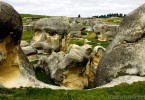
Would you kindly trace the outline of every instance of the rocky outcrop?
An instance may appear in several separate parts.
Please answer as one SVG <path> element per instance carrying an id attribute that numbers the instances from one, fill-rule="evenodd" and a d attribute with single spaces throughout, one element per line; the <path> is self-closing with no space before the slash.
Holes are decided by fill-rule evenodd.
<path id="1" fill-rule="evenodd" d="M 112 41 L 115 37 L 117 33 L 118 29 L 118 25 L 109 25 L 99 22 L 97 23 L 96 21 L 96 23 L 93 27 L 95 33 L 98 34 L 98 40 L 101 41 Z"/>
<path id="2" fill-rule="evenodd" d="M 96 48 L 95 46 L 91 57 L 91 62 L 90 60 L 91 64 L 91 65 L 94 70 L 95 71 L 96 71 L 97 68 L 101 58 L 102 58 L 103 55 L 105 51 L 105 48 L 104 48 L 100 46 L 96 46 Z M 93 72 L 95 73 L 97 72 Z"/>
<path id="3" fill-rule="evenodd" d="M 37 50 L 31 46 L 25 46 L 27 47 L 22 47 L 23 52 L 25 53 L 30 62 L 33 61 L 38 60 L 39 59 L 37 55 Z"/>
<path id="4" fill-rule="evenodd" d="M 98 68 L 96 72 L 96 78 L 95 76 L 94 86 L 98 86 L 103 85 L 112 81 L 112 80 L 121 76 L 127 76 L 125 75 L 135 76 L 139 76 L 144 77 L 145 75 L 145 62 L 144 64 L 145 55 L 144 57 L 145 51 L 145 46 L 144 48 L 145 43 L 144 39 L 145 33 L 145 4 L 144 4 L 138 8 L 134 11 L 127 15 L 122 21 L 119 27 L 118 33 L 117 34 L 115 38 L 107 49 L 105 53 L 98 66 Z"/>
<path id="5" fill-rule="evenodd" d="M 45 84 L 39 81 L 35 78 L 35 74 L 32 68 L 29 64 L 29 62 L 26 56 L 23 52 L 20 46 L 20 42 L 22 34 L 22 21 L 20 15 L 15 11 L 13 7 L 8 4 L 4 2 L 0 1 L 0 40 L 0 87 L 11 88 L 17 87 L 15 88 L 24 87 L 28 87 L 47 88 L 60 89 L 64 89 L 66 88 L 54 86 Z"/>
<path id="6" fill-rule="evenodd" d="M 110 41 L 111 42 L 115 37 L 118 31 L 118 29 L 119 25 L 108 25 L 108 31 L 105 33 L 107 37 L 107 41 Z"/>
<path id="7" fill-rule="evenodd" d="M 93 29 L 96 34 L 98 34 L 98 40 L 101 41 L 106 41 L 107 39 L 107 37 L 105 33 L 107 32 L 108 28 L 109 27 L 105 24 L 97 24 L 93 26 Z"/>
<path id="8" fill-rule="evenodd" d="M 92 86 L 93 80 L 94 82 L 95 71 L 97 68 L 98 63 L 101 57 L 102 57 L 102 53 L 104 52 L 104 48 L 103 48 L 99 46 L 94 48 L 93 54 L 91 54 L 91 46 L 89 45 L 85 45 L 80 47 L 80 46 L 74 44 L 70 46 L 69 47 L 66 52 L 67 53 L 61 52 L 57 52 L 59 53 L 54 52 L 48 57 L 42 57 L 39 61 L 37 65 L 34 67 L 38 68 L 36 67 L 42 68 L 45 72 L 45 73 L 50 75 L 53 80 L 59 85 L 72 88 L 77 89 L 91 88 Z"/>
<path id="9" fill-rule="evenodd" d="M 23 30 L 26 31 L 33 31 L 33 25 L 29 25 L 31 24 L 27 25 L 23 25 Z"/>
<path id="10" fill-rule="evenodd" d="M 34 32 L 32 43 L 36 43 L 41 42 L 47 43 L 50 47 L 52 49 L 51 52 L 54 51 L 61 51 L 59 50 L 63 47 L 62 42 L 62 41 L 69 31 L 70 27 L 69 24 L 69 20 L 66 18 L 43 18 L 36 22 L 34 27 L 35 33 Z"/>
<path id="11" fill-rule="evenodd" d="M 79 23 L 71 23 L 70 26 L 71 27 L 70 31 L 80 31 L 84 28 L 86 27 Z"/>
<path id="12" fill-rule="evenodd" d="M 26 41 L 22 40 L 20 43 L 21 48 L 22 47 L 25 47 L 31 45 Z"/>
<path id="13" fill-rule="evenodd" d="M 81 31 L 70 31 L 68 35 L 67 36 L 68 39 L 73 38 L 81 38 L 82 36 Z"/>
<path id="14" fill-rule="evenodd" d="M 36 43 L 32 43 L 31 46 L 35 48 L 37 50 L 38 54 L 47 53 L 48 53 L 52 52 L 52 48 L 51 45 L 45 42 L 34 42 Z"/>

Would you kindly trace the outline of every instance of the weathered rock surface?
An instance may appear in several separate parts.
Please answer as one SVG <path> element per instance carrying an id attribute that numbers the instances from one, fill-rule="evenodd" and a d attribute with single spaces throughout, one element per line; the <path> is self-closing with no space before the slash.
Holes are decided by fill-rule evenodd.
<path id="1" fill-rule="evenodd" d="M 107 41 L 112 41 L 115 37 L 118 31 L 118 27 L 120 26 L 117 25 L 108 25 L 108 31 L 105 33 L 107 37 Z"/>
<path id="2" fill-rule="evenodd" d="M 31 46 L 25 46 L 27 47 L 22 47 L 23 52 L 26 54 L 30 62 L 33 61 L 40 59 L 39 58 L 37 55 L 37 50 Z"/>
<path id="3" fill-rule="evenodd" d="M 95 76 L 94 86 L 98 86 L 103 85 L 112 81 L 112 80 L 121 76 L 131 75 L 136 76 L 145 76 L 145 61 L 144 63 L 145 55 L 144 57 L 145 51 L 145 46 L 144 48 L 145 42 L 145 38 L 144 40 L 145 32 L 145 4 L 144 4 L 138 8 L 134 11 L 129 14 L 124 18 L 119 27 L 119 30 L 115 38 L 107 49 L 105 53 L 98 66 L 98 68 L 96 72 L 96 78 Z"/>
<path id="4" fill-rule="evenodd" d="M 66 18 L 45 18 L 38 20 L 35 24 L 34 28 L 35 32 L 37 30 L 42 30 L 40 31 L 44 30 L 50 34 L 51 35 L 55 34 L 64 35 L 66 33 L 68 33 L 66 32 L 70 30 L 68 30 L 69 28 L 69 20 Z"/>
<path id="5" fill-rule="evenodd" d="M 105 51 L 105 48 L 104 48 L 100 46 L 96 46 L 96 48 L 95 46 L 91 57 L 91 65 L 94 70 L 95 71 L 96 71 L 97 68 L 101 58 L 102 58 L 103 55 Z M 97 72 L 93 72 L 95 73 Z"/>
<path id="6" fill-rule="evenodd" d="M 79 23 L 71 23 L 70 26 L 71 27 L 70 31 L 80 31 L 84 28 L 86 27 Z"/>
<path id="7" fill-rule="evenodd" d="M 112 41 L 115 37 L 117 33 L 118 29 L 118 25 L 108 25 L 100 22 L 99 24 L 99 21 L 97 25 L 97 21 L 96 24 L 93 26 L 94 32 L 98 34 L 98 40 L 101 41 Z"/>
<path id="8" fill-rule="evenodd" d="M 26 55 L 37 54 L 37 50 L 31 46 L 26 46 L 28 47 L 22 47 L 22 49 Z"/>
<path id="9" fill-rule="evenodd" d="M 35 78 L 35 74 L 32 68 L 31 66 L 30 68 L 29 62 L 26 56 L 23 52 L 20 46 L 20 42 L 22 34 L 22 21 L 20 16 L 17 11 L 15 11 L 13 7 L 8 4 L 4 2 L 0 1 L 0 40 L 0 87 L 11 88 L 17 87 L 15 88 L 24 87 L 32 87 L 45 88 L 43 87 L 58 89 L 66 89 L 62 87 L 53 86 L 45 84 L 39 81 Z"/>
<path id="10" fill-rule="evenodd" d="M 32 43 L 40 42 L 44 42 L 48 44 L 52 50 L 53 51 L 60 51 L 60 49 L 65 45 L 62 45 L 62 40 L 66 38 L 65 37 L 68 33 L 70 29 L 69 22 L 70 21 L 66 18 L 43 18 L 45 19 L 41 19 L 35 23 L 34 29 L 35 31 L 33 38 Z"/>
<path id="11" fill-rule="evenodd" d="M 145 77 L 138 76 L 132 75 L 128 75 L 124 76 L 120 76 L 114 79 L 110 82 L 106 84 L 96 88 L 100 88 L 111 87 L 117 86 L 115 85 L 119 85 L 123 83 L 132 84 L 132 83 L 141 81 L 145 81 Z"/>
<path id="12" fill-rule="evenodd" d="M 70 31 L 68 35 L 67 34 L 67 38 L 70 38 L 68 39 L 73 38 L 81 38 L 82 36 L 81 31 Z"/>
<path id="13" fill-rule="evenodd" d="M 32 31 L 34 26 L 29 24 L 30 25 L 23 25 L 23 30 L 26 31 Z"/>
<path id="14" fill-rule="evenodd" d="M 26 41 L 22 40 L 20 44 L 21 47 L 25 47 L 31 45 Z"/>
<path id="15" fill-rule="evenodd" d="M 46 74 L 50 74 L 51 78 L 58 84 L 62 86 L 68 87 L 76 89 L 82 89 L 86 87 L 88 88 L 92 87 L 92 84 L 94 80 L 95 72 L 97 65 L 99 61 L 102 56 L 103 55 L 101 55 L 104 50 L 101 46 L 95 48 L 93 54 L 92 59 L 90 59 L 91 57 L 91 47 L 90 45 L 86 45 L 82 46 L 81 47 L 73 44 L 74 45 L 69 46 L 66 53 L 62 52 L 57 52 L 59 53 L 54 52 L 48 57 L 42 57 L 38 63 L 35 67 L 37 67 L 42 68 L 45 72 Z"/>
<path id="16" fill-rule="evenodd" d="M 98 34 L 98 40 L 101 41 L 106 41 L 107 39 L 107 35 L 105 34 L 108 30 L 108 26 L 105 24 L 97 24 L 93 26 L 93 28 L 94 32 Z"/>
<path id="17" fill-rule="evenodd" d="M 32 43 L 31 46 L 35 48 L 36 50 L 37 48 L 37 52 L 40 53 L 48 53 L 52 52 L 52 48 L 51 45 L 45 42 L 34 42 L 36 43 Z"/>

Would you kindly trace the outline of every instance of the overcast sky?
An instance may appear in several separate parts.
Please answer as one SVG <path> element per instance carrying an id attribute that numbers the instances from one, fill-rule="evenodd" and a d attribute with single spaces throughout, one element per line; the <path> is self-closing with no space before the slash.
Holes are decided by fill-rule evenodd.
<path id="1" fill-rule="evenodd" d="M 55 16 L 66 16 L 75 17 L 79 14 L 83 17 L 90 17 L 96 15 L 106 14 L 111 13 L 122 13 L 127 14 L 138 7 L 144 3 L 145 3 L 145 0 L 2 0 L 0 1 L 4 1 L 12 5 L 19 13 L 36 14 L 46 15 Z"/>

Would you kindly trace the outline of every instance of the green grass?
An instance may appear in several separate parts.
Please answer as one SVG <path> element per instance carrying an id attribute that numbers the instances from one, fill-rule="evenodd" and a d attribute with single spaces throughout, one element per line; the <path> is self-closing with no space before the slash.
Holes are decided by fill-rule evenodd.
<path id="1" fill-rule="evenodd" d="M 97 39 L 97 34 L 91 31 L 87 31 L 87 36 L 84 38 L 89 39 Z"/>
<path id="2" fill-rule="evenodd" d="M 11 89 L 4 89 L 0 88 L 0 99 L 3 100 L 7 100 L 5 99 L 12 100 L 144 100 L 145 88 L 145 82 L 138 82 L 131 85 L 125 84 L 121 84 L 121 85 L 110 88 L 97 89 L 89 90 L 57 90 L 47 89 L 29 88 Z"/>
<path id="3" fill-rule="evenodd" d="M 50 18 L 52 16 L 41 15 L 29 14 L 21 14 L 19 15 L 23 18 L 25 17 L 29 17 L 42 18 Z"/>
<path id="4" fill-rule="evenodd" d="M 112 17 L 110 18 L 96 18 L 96 20 L 100 20 L 104 22 L 106 24 L 110 24 L 113 25 L 111 24 L 115 25 L 119 25 L 123 18 L 117 17 Z"/>
<path id="5" fill-rule="evenodd" d="M 108 47 L 110 43 L 106 41 L 100 41 L 96 39 L 89 39 L 87 40 L 92 41 L 87 43 L 87 44 L 92 45 L 92 49 L 93 48 L 96 46 L 101 46 L 105 48 L 107 48 Z M 83 46 L 84 44 L 84 40 L 72 39 L 69 41 L 69 45 L 72 44 L 76 44 L 80 46 Z"/>
<path id="6" fill-rule="evenodd" d="M 96 33 L 92 32 L 87 32 L 87 35 L 85 35 L 84 34 L 83 39 L 86 39 L 92 42 L 88 42 L 89 45 L 92 45 L 93 49 L 96 45 L 97 46 L 99 45 L 105 48 L 107 48 L 108 47 L 110 43 L 107 41 L 101 41 L 97 40 L 97 36 Z"/>
<path id="7" fill-rule="evenodd" d="M 84 44 L 84 40 L 75 39 L 71 39 L 69 42 L 69 45 L 74 44 L 81 46 L 85 45 Z"/>
<path id="8" fill-rule="evenodd" d="M 50 75 L 46 75 L 45 72 L 41 69 L 40 68 L 36 68 L 35 71 L 36 78 L 41 81 L 45 83 L 50 84 L 56 85 L 54 81 L 50 78 Z"/>
<path id="9" fill-rule="evenodd" d="M 30 43 L 31 39 L 32 41 L 33 33 L 35 32 L 31 31 L 23 31 L 22 40 L 24 40 Z"/>
<path id="10" fill-rule="evenodd" d="M 86 43 L 93 46 L 91 47 L 94 48 L 94 47 L 99 45 L 105 48 L 107 48 L 108 47 L 110 43 L 107 41 L 101 41 L 97 40 L 97 36 L 96 33 L 92 32 L 86 32 L 88 31 L 84 32 L 88 35 L 83 35 L 83 39 L 86 39 L 90 41 L 91 42 Z M 80 46 L 83 46 L 84 44 L 84 40 L 78 39 L 72 39 L 69 41 L 69 45 L 72 44 L 76 44 Z"/>
<path id="11" fill-rule="evenodd" d="M 92 45 L 93 49 L 95 46 L 101 46 L 105 48 L 107 48 L 108 47 L 110 43 L 106 41 L 100 41 L 96 39 L 89 39 L 87 40 L 92 41 L 87 44 Z"/>

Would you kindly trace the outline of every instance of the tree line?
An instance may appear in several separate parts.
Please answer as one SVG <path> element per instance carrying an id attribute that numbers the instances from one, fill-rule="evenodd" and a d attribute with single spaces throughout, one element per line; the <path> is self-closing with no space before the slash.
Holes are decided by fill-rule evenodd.
<path id="1" fill-rule="evenodd" d="M 105 15 L 100 15 L 94 16 L 92 17 L 99 18 L 104 18 L 117 17 L 125 17 L 126 15 L 127 14 L 117 13 L 112 13 Z"/>

